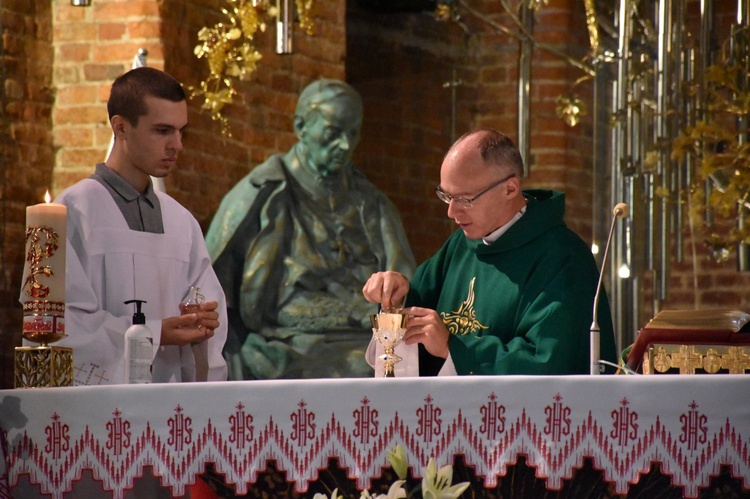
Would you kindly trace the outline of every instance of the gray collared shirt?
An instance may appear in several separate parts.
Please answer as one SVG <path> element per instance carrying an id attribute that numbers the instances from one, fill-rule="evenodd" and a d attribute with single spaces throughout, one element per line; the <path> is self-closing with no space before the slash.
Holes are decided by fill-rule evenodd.
<path id="1" fill-rule="evenodd" d="M 141 193 L 103 163 L 98 163 L 95 172 L 90 177 L 103 185 L 112 196 L 128 224 L 131 230 L 161 234 L 164 233 L 162 214 L 159 201 L 151 182 L 147 185 L 145 192 Z"/>

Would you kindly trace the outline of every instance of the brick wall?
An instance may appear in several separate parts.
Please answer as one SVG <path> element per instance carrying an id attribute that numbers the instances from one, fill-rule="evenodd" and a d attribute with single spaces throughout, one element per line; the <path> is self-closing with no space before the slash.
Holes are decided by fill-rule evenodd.
<path id="1" fill-rule="evenodd" d="M 366 97 L 362 141 L 357 151 L 358 165 L 399 207 L 418 261 L 428 258 L 457 226 L 446 217 L 446 206 L 437 200 L 433 189 L 439 182 L 439 170 L 443 156 L 452 143 L 452 127 L 458 137 L 474 127 L 487 126 L 498 128 L 517 140 L 517 79 L 518 41 L 494 29 L 477 16 L 465 15 L 465 31 L 455 23 L 437 22 L 430 13 L 387 12 L 368 10 L 363 2 L 349 1 L 346 78 Z M 581 73 L 571 73 L 569 65 L 556 56 L 537 49 L 533 61 L 531 96 L 531 164 L 527 165 L 526 187 L 565 190 L 568 199 L 567 221 L 584 239 L 591 236 L 591 184 L 590 161 L 585 161 L 587 150 L 591 150 L 591 120 L 570 129 L 555 114 L 556 100 Z M 579 3 L 559 1 L 545 9 L 537 16 L 534 34 L 538 41 L 554 45 L 561 53 L 584 54 L 585 19 L 579 14 Z M 511 22 L 491 0 L 474 7 L 488 20 L 509 26 Z M 455 89 L 455 105 L 449 84 L 452 80 L 461 81 Z M 455 126 L 451 121 L 455 111 Z"/>
<path id="2" fill-rule="evenodd" d="M 42 202 L 45 191 L 52 183 L 54 155 L 50 122 L 54 92 L 52 88 L 52 37 L 51 6 L 49 2 L 32 2 L 17 0 L 0 2 L 0 73 L 2 80 L 0 90 L 0 180 L 0 264 L 2 271 L 0 285 L 0 388 L 12 386 L 13 347 L 20 345 L 22 312 L 18 301 L 24 260 L 25 206 Z"/>

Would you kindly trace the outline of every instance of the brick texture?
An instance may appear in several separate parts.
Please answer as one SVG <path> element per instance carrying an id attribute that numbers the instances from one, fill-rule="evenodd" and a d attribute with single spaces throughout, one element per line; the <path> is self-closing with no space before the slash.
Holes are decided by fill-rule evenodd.
<path id="1" fill-rule="evenodd" d="M 52 76 L 52 7 L 50 2 L 3 2 L 0 12 L 0 64 L 5 78 L 0 89 L 0 176 L 2 183 L 0 194 L 0 265 L 2 269 L 0 285 L 0 387 L 12 387 L 13 365 L 13 349 L 21 344 L 21 331 L 22 311 L 18 301 L 24 260 L 25 206 L 42 202 L 45 190 L 52 185 L 54 152 L 50 119 L 53 105 Z"/>

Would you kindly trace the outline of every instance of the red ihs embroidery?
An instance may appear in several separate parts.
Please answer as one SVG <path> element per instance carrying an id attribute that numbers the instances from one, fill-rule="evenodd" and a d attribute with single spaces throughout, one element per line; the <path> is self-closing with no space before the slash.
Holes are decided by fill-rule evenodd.
<path id="1" fill-rule="evenodd" d="M 566 436 L 570 434 L 570 427 L 571 423 L 570 418 L 571 410 L 569 406 L 563 406 L 561 402 L 562 397 L 559 393 L 554 396 L 555 401 L 552 406 L 546 406 L 544 411 L 546 415 L 545 421 L 546 423 L 543 430 L 545 434 L 550 435 L 553 442 L 559 442 L 564 434 Z"/>
<path id="2" fill-rule="evenodd" d="M 315 435 L 315 430 L 316 426 L 314 413 L 307 410 L 307 404 L 302 400 L 298 404 L 299 408 L 296 413 L 292 413 L 291 418 L 293 425 L 293 430 L 291 436 L 292 440 L 298 440 L 299 446 L 304 447 L 307 443 L 307 439 L 313 439 Z"/>
<path id="3" fill-rule="evenodd" d="M 630 409 L 628 400 L 625 397 L 621 402 L 621 407 L 617 410 L 612 411 L 611 415 L 613 420 L 613 428 L 610 434 L 611 437 L 616 440 L 619 446 L 623 447 L 627 446 L 630 440 L 636 440 L 638 428 L 638 414 Z"/>
<path id="4" fill-rule="evenodd" d="M 63 452 L 67 452 L 70 447 L 69 425 L 61 423 L 60 416 L 55 412 L 52 417 L 53 422 L 44 429 L 47 436 L 44 451 L 52 456 L 53 459 L 59 459 L 62 455 Z"/>
<path id="5" fill-rule="evenodd" d="M 360 409 L 356 409 L 353 413 L 355 420 L 355 426 L 353 431 L 353 435 L 355 438 L 359 438 L 361 443 L 369 443 L 370 437 L 376 437 L 378 433 L 379 422 L 378 419 L 378 411 L 375 409 L 371 409 L 369 405 L 370 400 L 366 397 L 361 401 L 362 405 Z"/>
<path id="6" fill-rule="evenodd" d="M 253 440 L 254 429 L 252 425 L 253 419 L 252 415 L 245 413 L 243 404 L 239 403 L 236 407 L 236 412 L 228 418 L 230 425 L 230 430 L 229 441 L 236 444 L 241 449 L 243 449 L 245 442 L 249 442 Z"/>
<path id="7" fill-rule="evenodd" d="M 479 430 L 488 440 L 492 441 L 496 439 L 498 434 L 502 434 L 505 430 L 505 407 L 497 403 L 497 397 L 494 392 L 489 395 L 489 403 L 481 406 L 480 411 L 482 415 L 481 420 L 481 425 Z"/>
<path id="8" fill-rule="evenodd" d="M 429 394 L 425 399 L 426 404 L 425 404 L 416 411 L 418 418 L 418 426 L 416 430 L 416 434 L 423 437 L 425 442 L 431 442 L 433 436 L 438 436 L 441 432 L 441 428 L 442 422 L 440 418 L 442 412 L 440 408 L 433 407 L 432 400 L 433 400 Z"/>
<path id="9" fill-rule="evenodd" d="M 168 445 L 173 446 L 176 451 L 182 451 L 184 445 L 190 444 L 192 440 L 192 421 L 190 417 L 187 417 L 182 413 L 183 409 L 179 404 L 175 410 L 175 417 L 169 418 L 168 422 L 169 430 L 169 436 L 167 441 Z"/>
<path id="10" fill-rule="evenodd" d="M 698 449 L 699 445 L 701 446 L 707 442 L 707 430 L 706 425 L 707 421 L 707 417 L 697 411 L 698 404 L 694 401 L 689 405 L 690 411 L 686 414 L 681 414 L 680 419 L 682 432 L 679 438 L 680 443 L 686 444 L 688 450 L 693 451 Z"/>
<path id="11" fill-rule="evenodd" d="M 123 450 L 130 447 L 131 434 L 129 421 L 125 421 L 120 417 L 121 413 L 118 408 L 113 413 L 115 417 L 106 424 L 107 432 L 107 437 L 106 448 L 112 450 L 114 455 L 120 455 Z"/>

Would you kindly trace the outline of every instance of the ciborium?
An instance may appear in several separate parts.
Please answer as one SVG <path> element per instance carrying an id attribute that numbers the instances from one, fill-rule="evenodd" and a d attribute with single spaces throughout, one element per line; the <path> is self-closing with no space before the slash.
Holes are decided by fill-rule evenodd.
<path id="1" fill-rule="evenodd" d="M 394 353 L 396 347 L 403 340 L 406 330 L 408 315 L 401 313 L 386 313 L 382 312 L 370 316 L 371 321 L 373 328 L 373 334 L 376 340 L 383 346 L 385 353 L 378 357 L 384 364 L 384 377 L 395 377 L 394 370 L 394 366 L 403 359 Z"/>

